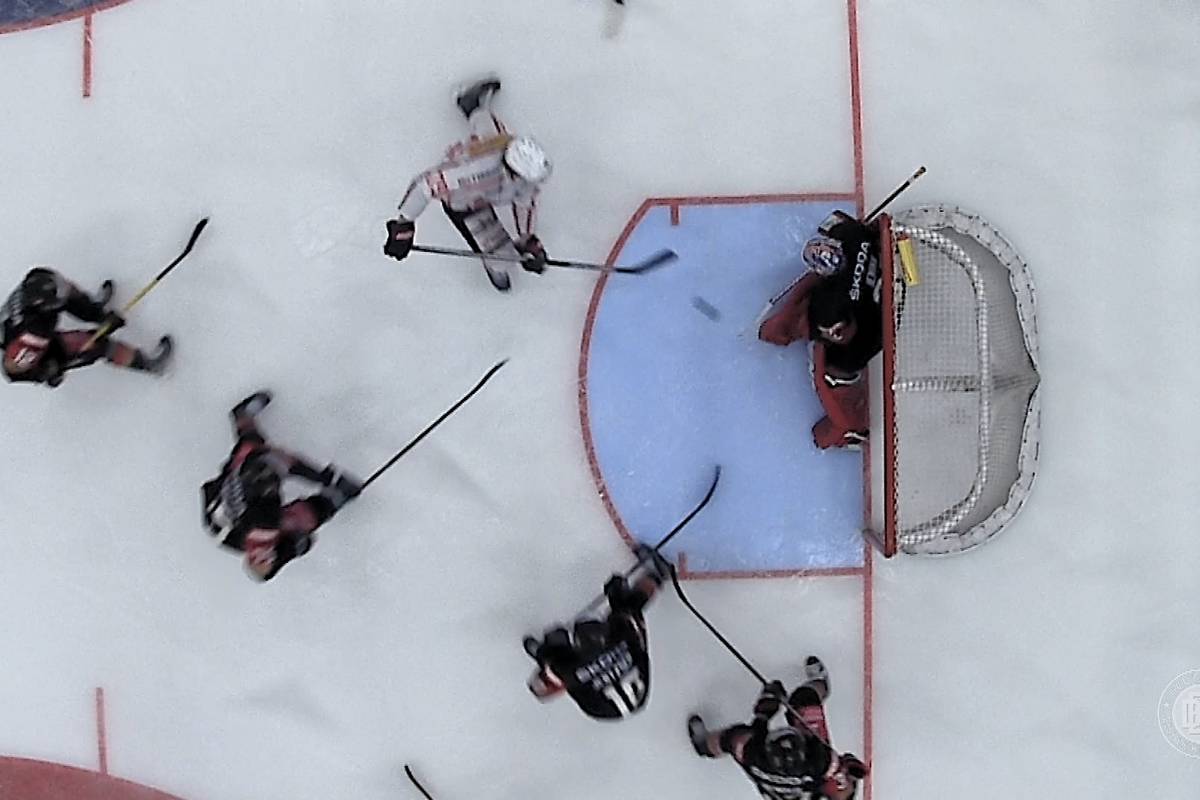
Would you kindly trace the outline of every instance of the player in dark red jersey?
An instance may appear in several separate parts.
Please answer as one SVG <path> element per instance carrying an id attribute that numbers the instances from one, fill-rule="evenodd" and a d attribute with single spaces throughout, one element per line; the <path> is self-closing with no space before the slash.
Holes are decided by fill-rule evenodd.
<path id="1" fill-rule="evenodd" d="M 251 577 L 265 581 L 274 577 L 285 564 L 309 552 L 314 542 L 316 529 L 361 492 L 361 482 L 329 465 L 319 469 L 305 460 L 270 444 L 257 428 L 256 418 L 271 400 L 269 392 L 257 392 L 239 403 L 231 412 L 236 440 L 233 450 L 218 476 L 203 485 L 204 520 L 209 530 L 222 546 L 245 554 L 245 565 Z M 298 477 L 320 485 L 322 489 L 316 494 L 284 504 L 281 495 L 285 477 Z"/>
<path id="2" fill-rule="evenodd" d="M 883 314 L 881 306 L 880 237 L 879 223 L 865 224 L 841 212 L 835 212 L 822 225 L 817 236 L 807 241 L 803 256 L 810 269 L 783 298 L 759 328 L 759 339 L 782 346 L 804 339 L 813 341 L 814 385 L 827 415 L 813 427 L 814 440 L 820 448 L 858 446 L 867 438 L 869 421 L 864 375 L 868 363 L 882 348 Z"/>
<path id="3" fill-rule="evenodd" d="M 110 334 L 126 324 L 120 315 L 106 308 L 113 294 L 113 281 L 105 281 L 96 297 L 89 295 L 57 272 L 45 267 L 38 267 L 29 271 L 0 309 L 0 321 L 3 327 L 3 371 L 8 381 L 39 383 L 54 387 L 62 384 L 66 371 L 87 366 L 102 358 L 118 366 L 160 374 L 170 358 L 172 343 L 169 337 L 162 337 L 155 352 L 148 354 L 112 338 Z M 89 347 L 89 343 L 98 329 L 57 330 L 59 319 L 64 312 L 85 322 L 108 327 L 108 331 Z"/>
<path id="4" fill-rule="evenodd" d="M 529 681 L 529 689 L 539 700 L 548 701 L 565 691 L 588 716 L 599 719 L 618 719 L 641 710 L 648 700 L 650 676 L 644 608 L 661 585 L 669 570 L 669 564 L 648 545 L 639 545 L 636 550 L 640 562 L 628 581 L 622 575 L 614 574 L 603 587 L 610 611 L 605 618 L 582 618 L 575 621 L 571 632 L 561 626 L 549 630 L 541 641 L 529 636 L 524 642 L 526 652 L 538 662 L 538 669 Z"/>
<path id="5" fill-rule="evenodd" d="M 828 672 L 816 656 L 809 656 L 805 664 L 806 681 L 789 696 L 781 682 L 775 681 L 765 687 L 755 704 L 751 722 L 709 732 L 700 717 L 694 714 L 688 721 L 689 738 L 698 755 L 709 758 L 732 755 L 766 800 L 849 800 L 854 797 L 858 781 L 867 775 L 867 767 L 853 754 L 837 754 L 830 745 L 823 704 L 829 693 Z M 784 704 L 786 698 L 785 726 L 771 729 L 770 722 Z"/>

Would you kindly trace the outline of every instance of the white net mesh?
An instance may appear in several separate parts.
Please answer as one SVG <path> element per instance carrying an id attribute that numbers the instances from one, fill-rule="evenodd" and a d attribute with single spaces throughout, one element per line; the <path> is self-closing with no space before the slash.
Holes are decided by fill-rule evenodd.
<path id="1" fill-rule="evenodd" d="M 1010 244 L 979 216 L 948 206 L 927 206 L 900 212 L 893 221 L 894 237 L 908 236 L 914 247 L 920 282 L 910 285 L 905 282 L 898 249 L 894 250 L 892 317 L 894 336 L 891 389 L 894 406 L 886 437 L 890 445 L 885 480 L 893 482 L 894 500 L 886 533 L 898 549 L 909 553 L 947 554 L 971 548 L 993 536 L 1015 515 L 1028 493 L 1036 465 L 1038 442 L 1038 373 L 1033 291 L 1027 268 Z"/>

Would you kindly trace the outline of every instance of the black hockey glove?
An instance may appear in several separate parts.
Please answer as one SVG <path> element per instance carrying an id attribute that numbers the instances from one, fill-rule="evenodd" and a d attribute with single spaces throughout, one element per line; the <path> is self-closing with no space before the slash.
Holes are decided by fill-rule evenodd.
<path id="1" fill-rule="evenodd" d="M 544 246 L 536 235 L 531 234 L 514 245 L 523 257 L 522 266 L 524 270 L 538 274 L 544 273 L 547 256 Z"/>
<path id="2" fill-rule="evenodd" d="M 362 483 L 355 478 L 337 469 L 334 465 L 329 464 L 320 473 L 321 484 L 335 489 L 349 499 L 357 498 L 362 492 Z"/>
<path id="3" fill-rule="evenodd" d="M 786 690 L 781 681 L 774 680 L 764 687 L 754 706 L 754 716 L 758 718 L 769 719 L 779 710 L 786 696 Z"/>
<path id="4" fill-rule="evenodd" d="M 865 763 L 852 753 L 845 753 L 840 756 L 839 764 L 840 770 L 847 776 L 855 780 L 864 780 L 868 774 L 869 770 Z"/>
<path id="5" fill-rule="evenodd" d="M 385 254 L 397 260 L 402 260 L 408 256 L 411 251 L 415 234 L 415 222 L 403 218 L 387 221 L 388 238 L 383 248 Z"/>
<path id="6" fill-rule="evenodd" d="M 101 326 L 108 326 L 104 336 L 110 335 L 126 325 L 125 319 L 118 313 L 114 311 L 107 311 L 101 321 Z"/>
<path id="7" fill-rule="evenodd" d="M 608 579 L 603 588 L 603 592 L 612 607 L 620 606 L 627 591 L 627 587 L 625 579 L 621 574 L 614 574 Z"/>

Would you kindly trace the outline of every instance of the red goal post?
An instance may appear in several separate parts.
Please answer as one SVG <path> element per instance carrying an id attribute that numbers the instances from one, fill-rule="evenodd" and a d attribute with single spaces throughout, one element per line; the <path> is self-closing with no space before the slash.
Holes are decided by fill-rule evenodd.
<path id="1" fill-rule="evenodd" d="M 1035 297 L 1028 267 L 1006 238 L 978 215 L 953 206 L 931 204 L 881 217 L 881 301 L 885 318 L 882 353 L 872 366 L 872 429 L 870 453 L 871 501 L 866 533 L 888 557 L 896 553 L 942 555 L 966 551 L 990 539 L 1011 521 L 1027 499 L 1036 472 L 1039 444 L 1040 407 Z"/>

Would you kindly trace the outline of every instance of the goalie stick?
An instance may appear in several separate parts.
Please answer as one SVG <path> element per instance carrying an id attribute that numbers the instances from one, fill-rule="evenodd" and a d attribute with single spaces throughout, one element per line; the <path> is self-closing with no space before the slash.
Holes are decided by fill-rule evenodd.
<path id="1" fill-rule="evenodd" d="M 661 267 L 677 259 L 677 253 L 669 249 L 662 249 L 640 261 L 628 266 L 613 266 L 588 262 L 553 259 L 546 259 L 545 264 L 552 267 L 620 273 L 625 274 L 641 274 Z M 415 244 L 410 248 L 414 251 L 442 255 L 498 261 L 510 263 L 523 263 L 527 260 L 523 257 L 480 253 L 470 250 Z"/>
<path id="2" fill-rule="evenodd" d="M 189 255 L 210 220 L 206 217 L 201 219 L 195 226 L 183 250 L 176 259 L 175 259 L 156 275 L 154 279 L 139 291 L 121 310 L 120 315 L 124 317 L 162 280 L 181 262 Z M 91 349 L 97 342 L 111 332 L 111 325 L 106 323 L 101 325 L 83 347 L 84 351 Z"/>
<path id="3" fill-rule="evenodd" d="M 683 519 L 652 547 L 653 551 L 657 553 L 679 533 L 699 512 L 705 508 L 715 493 L 721 474 L 721 468 L 718 464 L 714 469 L 712 481 L 707 491 L 701 500 Z M 602 594 L 595 598 L 578 614 L 577 618 L 582 617 L 596 608 L 607 598 Z M 624 575 L 627 580 L 644 561 L 640 558 Z"/>
<path id="4" fill-rule="evenodd" d="M 431 795 L 419 781 L 415 776 L 409 765 L 405 764 L 404 767 L 404 772 L 410 781 L 424 797 L 427 800 L 434 800 Z"/>

